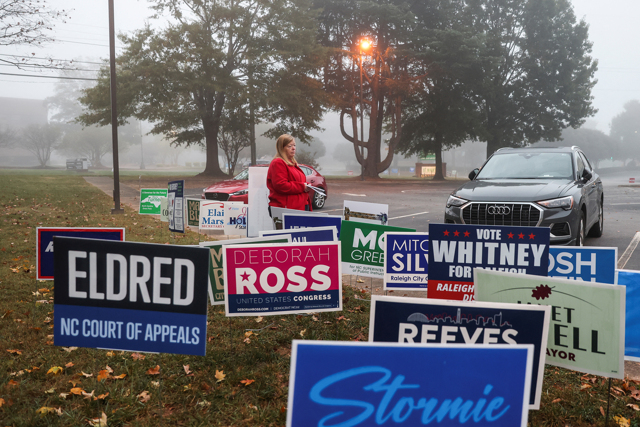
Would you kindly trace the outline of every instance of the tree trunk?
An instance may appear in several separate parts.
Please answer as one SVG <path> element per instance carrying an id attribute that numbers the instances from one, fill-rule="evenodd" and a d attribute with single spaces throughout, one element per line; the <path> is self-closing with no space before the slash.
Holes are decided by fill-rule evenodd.
<path id="1" fill-rule="evenodd" d="M 203 176 L 225 178 L 229 176 L 220 169 L 219 160 L 218 136 L 220 125 L 220 118 L 222 113 L 222 109 L 225 101 L 225 96 L 224 92 L 218 92 L 215 96 L 215 106 L 212 114 L 207 112 L 202 119 L 202 122 L 205 135 L 206 159 L 206 166 L 204 171 L 197 176 Z"/>
<path id="2" fill-rule="evenodd" d="M 436 167 L 435 173 L 433 179 L 435 181 L 444 181 L 445 179 L 443 172 L 442 161 L 442 134 L 439 132 L 435 132 L 434 147 Z"/>

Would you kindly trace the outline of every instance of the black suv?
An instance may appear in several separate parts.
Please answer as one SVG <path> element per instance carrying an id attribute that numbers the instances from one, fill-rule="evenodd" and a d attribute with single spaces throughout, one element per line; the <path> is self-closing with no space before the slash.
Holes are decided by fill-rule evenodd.
<path id="1" fill-rule="evenodd" d="M 480 169 L 474 169 L 469 175 L 470 181 L 451 193 L 447 201 L 445 212 L 445 222 L 480 225 L 548 226 L 551 230 L 551 244 L 581 246 L 588 230 L 589 236 L 598 237 L 602 235 L 604 222 L 603 207 L 603 188 L 602 183 L 586 156 L 577 146 L 553 148 L 504 148 L 496 151 Z"/>

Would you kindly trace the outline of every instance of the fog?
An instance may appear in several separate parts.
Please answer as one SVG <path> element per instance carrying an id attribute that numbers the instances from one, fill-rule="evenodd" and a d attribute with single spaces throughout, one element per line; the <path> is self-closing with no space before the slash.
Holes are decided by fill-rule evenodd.
<path id="1" fill-rule="evenodd" d="M 640 99 L 640 50 L 635 48 L 635 41 L 640 38 L 640 27 L 636 21 L 640 11 L 640 2 L 629 0 L 572 0 L 577 19 L 584 19 L 590 26 L 589 37 L 593 44 L 592 56 L 598 60 L 597 83 L 593 90 L 593 105 L 599 111 L 582 127 L 597 130 L 609 136 L 613 118 L 625 111 L 624 104 L 631 100 Z M 67 10 L 69 18 L 64 22 L 58 22 L 53 29 L 56 42 L 37 48 L 28 46 L 3 47 L 0 58 L 5 58 L 9 55 L 66 60 L 97 62 L 108 58 L 108 17 L 106 0 L 49 0 L 49 4 L 54 8 Z M 196 170 L 204 168 L 204 154 L 200 148 L 172 148 L 161 137 L 145 135 L 151 125 L 142 123 L 136 141 L 123 148 L 120 167 L 136 169 L 144 163 L 145 168 L 179 167 Z M 2 63 L 0 78 L 0 98 L 42 100 L 53 95 L 56 80 L 46 77 L 56 76 L 56 70 L 35 70 L 26 66 L 21 69 Z M 355 155 L 346 153 L 336 158 L 335 152 L 345 141 L 340 133 L 337 113 L 326 114 L 321 126 L 323 130 L 313 132 L 312 136 L 324 144 L 326 154 L 317 159 L 324 174 L 359 174 L 359 167 L 355 162 Z M 117 32 L 130 32 L 141 27 L 147 22 L 162 26 L 162 21 L 149 20 L 151 13 L 148 1 L 115 0 L 115 23 Z M 444 153 L 450 175 L 454 171 L 459 175 L 482 163 L 484 156 L 483 143 L 469 143 L 454 152 Z M 36 158 L 17 149 L 1 148 L 0 166 L 38 165 Z M 397 155 L 388 173 L 397 168 L 399 174 L 408 173 L 419 159 L 404 159 L 402 155 Z M 54 151 L 49 164 L 55 166 L 64 165 L 67 154 Z M 12 122 L 9 116 L 0 112 L 0 126 Z M 103 166 L 110 167 L 110 153 L 103 157 Z M 625 153 L 617 153 L 620 159 L 625 158 Z M 629 152 L 627 157 L 634 157 L 635 153 Z M 98 67 L 94 64 L 84 64 L 89 67 Z M 606 167 L 606 163 L 601 162 L 600 167 Z M 617 164 L 614 158 L 610 165 Z M 24 74 L 19 76 L 7 74 Z"/>

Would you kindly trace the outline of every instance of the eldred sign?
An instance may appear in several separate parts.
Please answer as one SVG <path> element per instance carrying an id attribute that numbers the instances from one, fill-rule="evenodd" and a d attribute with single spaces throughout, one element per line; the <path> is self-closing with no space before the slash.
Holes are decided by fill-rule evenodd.
<path id="1" fill-rule="evenodd" d="M 54 279 L 54 249 L 53 236 L 75 237 L 97 239 L 123 241 L 125 240 L 125 228 L 95 228 L 89 227 L 83 228 L 51 227 L 37 227 L 36 242 L 36 256 L 37 280 L 50 280 Z"/>
<path id="2" fill-rule="evenodd" d="M 184 180 L 180 180 L 176 181 L 168 182 L 168 199 L 167 199 L 169 223 L 169 230 L 173 232 L 179 232 L 184 233 L 185 226 L 184 215 Z"/>
<path id="3" fill-rule="evenodd" d="M 217 201 L 203 201 L 200 205 L 200 221 L 199 230 L 207 230 L 224 229 L 224 203 Z"/>
<path id="4" fill-rule="evenodd" d="M 207 308 L 206 297 L 207 291 L 209 252 L 203 248 L 94 240 L 56 237 L 54 307 L 54 344 L 60 346 L 73 346 L 138 351 L 198 355 L 205 355 Z"/>
<path id="5" fill-rule="evenodd" d="M 548 277 L 562 277 L 570 279 L 577 280 L 612 284 L 616 284 L 617 252 L 617 248 L 613 247 L 609 248 L 599 247 L 583 247 L 551 246 L 549 250 L 549 260 Z"/>
<path id="6" fill-rule="evenodd" d="M 383 289 L 412 290 L 426 290 L 428 283 L 428 257 L 429 237 L 428 233 L 407 233 L 385 232 L 384 271 Z"/>
<path id="7" fill-rule="evenodd" d="M 146 214 L 161 215 L 161 207 L 162 197 L 167 198 L 167 189 L 140 189 L 140 197 L 139 214 Z"/>
<path id="8" fill-rule="evenodd" d="M 618 284 L 626 287 L 626 305 L 625 328 L 625 359 L 640 362 L 640 271 L 626 270 L 618 270 Z"/>
<path id="9" fill-rule="evenodd" d="M 225 305 L 227 316 L 253 316 L 342 310 L 342 279 L 340 261 L 340 248 L 338 242 L 325 242 L 321 243 L 255 245 L 237 246 L 225 246 L 223 250 L 224 257 Z"/>
<path id="10" fill-rule="evenodd" d="M 306 214 L 301 212 L 300 214 L 283 214 L 283 229 L 299 229 L 303 228 L 326 227 L 334 226 L 337 230 L 338 239 L 340 237 L 342 220 L 341 216 L 329 215 L 320 215 Z"/>
<path id="11" fill-rule="evenodd" d="M 261 231 L 259 236 L 264 237 L 268 236 L 289 235 L 291 236 L 291 241 L 296 243 L 311 242 L 333 241 L 337 241 L 337 231 L 335 226 L 329 227 L 319 227 L 313 228 L 293 229 L 283 230 Z"/>
<path id="12" fill-rule="evenodd" d="M 530 344 L 534 346 L 531 389 L 529 404 L 531 409 L 539 409 L 542 386 L 550 316 L 551 310 L 549 306 L 446 301 L 401 297 L 389 297 L 372 295 L 369 335 L 369 341 L 384 342 L 442 344 Z"/>
<path id="13" fill-rule="evenodd" d="M 415 230 L 404 228 L 379 225 L 367 223 L 348 221 L 344 221 L 340 240 L 342 248 L 342 260 L 344 273 L 369 277 L 380 278 L 384 278 L 384 247 L 385 249 L 384 236 L 384 232 L 402 232 L 406 233 L 415 232 Z"/>
<path id="14" fill-rule="evenodd" d="M 187 226 L 199 227 L 200 205 L 200 200 L 196 199 L 186 199 L 187 213 Z"/>
<path id="15" fill-rule="evenodd" d="M 534 227 L 483 226 L 452 224 L 429 224 L 430 245 L 429 254 L 429 271 L 428 298 L 459 300 L 473 300 L 473 268 L 546 276 L 548 268 L 550 228 Z"/>
<path id="16" fill-rule="evenodd" d="M 236 239 L 224 241 L 200 242 L 200 246 L 207 247 L 210 251 L 209 276 L 209 285 L 208 290 L 209 294 L 209 298 L 211 305 L 219 305 L 224 304 L 225 299 L 224 292 L 224 263 L 222 246 L 226 245 L 268 243 L 291 243 L 290 236 L 275 236 L 273 237 Z"/>
<path id="17" fill-rule="evenodd" d="M 410 426 L 427 425 L 450 426 L 527 426 L 527 421 L 533 347 L 529 345 L 479 345 L 475 346 L 453 345 L 447 346 L 433 345 L 293 340 L 286 426 Z"/>
<path id="18" fill-rule="evenodd" d="M 551 322 L 545 363 L 590 374 L 622 379 L 624 372 L 624 338 L 625 288 L 621 286 L 563 279 L 482 270 L 475 269 L 475 297 L 479 301 L 504 302 L 526 304 L 551 305 Z"/>

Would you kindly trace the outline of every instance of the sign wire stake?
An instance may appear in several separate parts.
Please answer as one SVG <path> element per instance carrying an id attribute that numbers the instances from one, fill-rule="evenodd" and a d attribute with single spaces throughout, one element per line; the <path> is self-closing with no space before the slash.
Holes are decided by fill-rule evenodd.
<path id="1" fill-rule="evenodd" d="M 605 427 L 608 427 L 609 424 L 610 408 L 611 393 L 612 381 L 611 377 L 609 377 L 608 386 L 608 394 L 607 407 L 605 421 Z"/>

